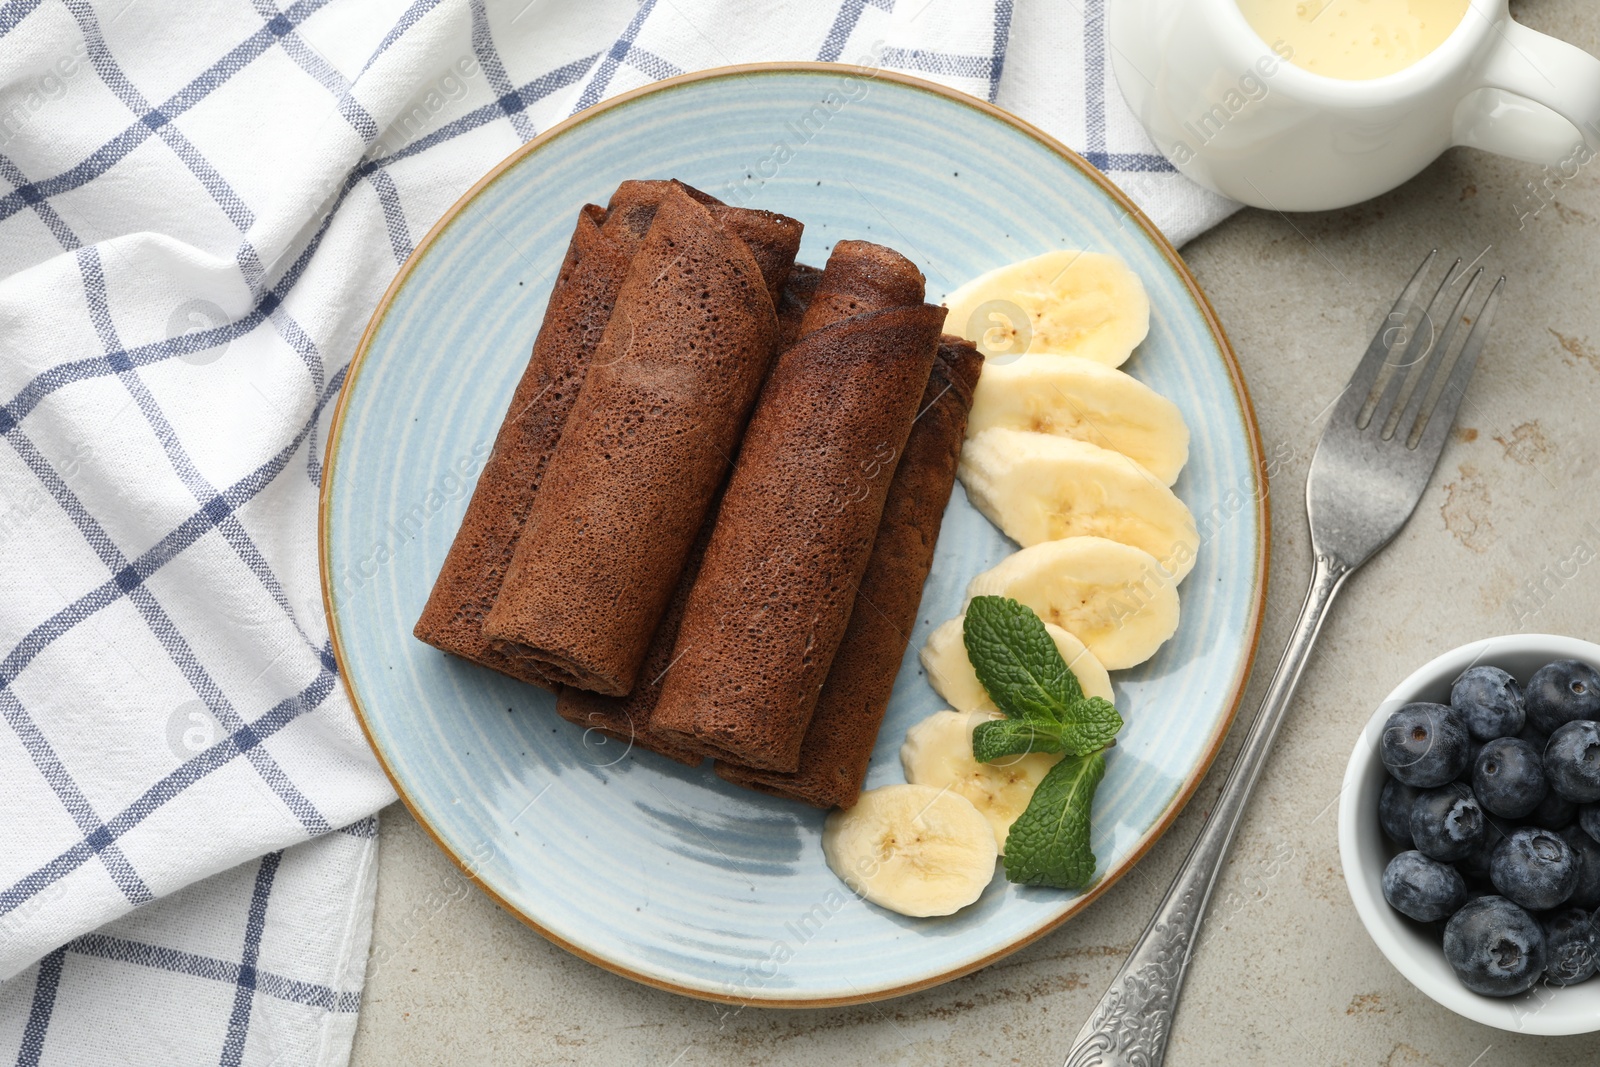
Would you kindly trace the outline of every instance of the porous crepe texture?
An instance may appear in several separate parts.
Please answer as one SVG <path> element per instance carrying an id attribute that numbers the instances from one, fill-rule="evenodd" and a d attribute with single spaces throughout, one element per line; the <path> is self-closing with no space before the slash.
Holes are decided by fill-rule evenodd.
<path id="1" fill-rule="evenodd" d="M 647 231 L 661 197 L 671 182 L 629 182 L 620 187 L 608 208 L 584 205 L 551 294 L 539 334 L 458 531 L 413 634 L 436 648 L 528 682 L 547 685 L 541 670 L 496 651 L 483 632 L 483 622 L 497 596 L 541 482 L 634 255 Z"/>
<path id="2" fill-rule="evenodd" d="M 756 769 L 794 772 L 819 693 L 841 641 L 877 534 L 888 490 L 930 376 L 945 310 L 922 302 L 923 278 L 913 264 L 889 250 L 860 241 L 837 245 L 803 322 L 801 340 L 780 355 L 762 391 L 721 506 L 700 572 L 692 588 L 652 725 L 721 758 Z M 856 309 L 887 298 L 904 302 L 850 314 L 852 299 L 836 279 L 853 278 Z"/>
<path id="3" fill-rule="evenodd" d="M 774 297 L 787 277 L 800 238 L 800 224 L 778 215 L 699 203 L 680 186 L 666 190 L 625 278 L 579 394 L 550 461 L 484 631 L 498 651 L 552 681 L 618 697 L 629 693 L 712 500 L 724 478 L 779 339 Z"/>
<path id="4" fill-rule="evenodd" d="M 779 350 L 784 350 L 793 345 L 800 335 L 804 317 L 819 285 L 824 272 L 819 268 L 797 263 L 793 267 L 779 295 L 777 309 L 780 331 Z"/>
<path id="5" fill-rule="evenodd" d="M 878 532 L 842 642 L 830 668 L 801 749 L 796 773 L 757 770 L 718 760 L 715 773 L 734 784 L 824 808 L 852 806 L 858 799 L 876 740 L 915 623 L 924 583 L 930 571 L 943 516 L 953 488 L 974 390 L 982 368 L 982 357 L 970 341 L 947 335 L 943 337 L 916 419 L 890 486 Z"/>
<path id="6" fill-rule="evenodd" d="M 699 532 L 668 606 L 646 652 L 637 682 L 627 696 L 608 696 L 568 686 L 558 688 L 556 711 L 569 722 L 632 746 L 639 746 L 688 765 L 698 765 L 705 757 L 703 750 L 679 736 L 662 732 L 653 726 L 653 713 L 672 662 L 673 651 L 690 590 L 699 571 L 715 522 L 715 507 Z"/>
<path id="7" fill-rule="evenodd" d="M 809 301 L 799 332 L 801 336 L 867 312 L 922 304 L 925 292 L 925 280 L 921 272 L 902 255 L 887 247 L 864 241 L 841 241 L 835 247 Z"/>
<path id="8" fill-rule="evenodd" d="M 727 208 L 699 191 L 673 182 L 623 182 L 605 210 L 589 204 L 582 213 L 550 301 L 544 325 L 457 538 L 416 633 L 442 649 L 538 684 L 551 684 L 540 662 L 502 655 L 483 635 L 482 622 L 497 595 L 544 473 L 634 255 L 651 227 L 664 194 L 674 189 L 705 207 L 722 229 L 746 240 L 770 294 L 775 291 L 779 349 L 789 348 L 801 334 L 870 311 L 922 301 L 922 278 L 896 252 L 865 242 L 842 242 L 825 272 L 798 263 L 785 268 L 792 254 L 782 217 Z M 822 806 L 848 806 L 856 798 L 914 617 L 942 515 L 980 358 L 967 343 L 946 336 L 888 493 L 883 514 L 840 649 L 827 676 L 794 773 L 764 771 L 719 760 L 717 772 L 737 784 Z M 648 647 L 634 691 L 622 698 L 557 685 L 560 714 L 583 727 L 692 765 L 717 748 L 652 727 L 652 714 L 673 659 L 681 618 L 716 522 L 714 504 L 697 534 L 671 597 Z"/>
<path id="9" fill-rule="evenodd" d="M 607 696 L 567 686 L 559 687 L 556 708 L 562 717 L 588 731 L 593 731 L 628 745 L 643 748 L 691 766 L 704 760 L 702 749 L 678 736 L 656 730 L 651 721 L 672 656 L 685 605 L 715 524 L 717 507 L 713 505 L 698 535 L 666 611 L 650 643 L 634 688 L 626 697 Z M 795 263 L 781 290 L 777 312 L 780 325 L 780 347 L 788 347 L 798 335 L 806 311 L 824 272 L 814 267 Z"/>

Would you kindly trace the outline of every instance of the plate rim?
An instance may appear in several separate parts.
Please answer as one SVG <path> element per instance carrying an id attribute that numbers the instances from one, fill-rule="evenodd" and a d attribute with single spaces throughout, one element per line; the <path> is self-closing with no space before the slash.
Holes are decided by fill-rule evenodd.
<path id="1" fill-rule="evenodd" d="M 709 1002 L 780 1009 L 827 1008 L 864 1004 L 904 996 L 974 973 L 1044 937 L 1086 909 L 1137 864 L 1175 823 L 1212 767 L 1238 715 L 1259 650 L 1269 583 L 1271 512 L 1268 472 L 1257 417 L 1234 349 L 1213 306 L 1175 247 L 1123 190 L 1071 148 L 1028 121 L 992 103 L 926 79 L 891 70 L 842 63 L 793 61 L 737 64 L 709 68 L 659 80 L 616 95 L 564 119 L 511 152 L 456 200 L 416 245 L 375 306 L 352 357 L 327 430 L 318 503 L 317 538 L 322 602 L 339 678 L 366 741 L 403 805 L 431 840 L 467 880 L 508 913 L 551 942 L 595 966 L 650 987 Z M 434 243 L 483 191 L 530 155 L 589 120 L 644 97 L 705 81 L 761 75 L 795 73 L 853 76 L 893 82 L 975 110 L 1032 138 L 1090 180 L 1133 220 L 1182 281 L 1219 349 L 1244 422 L 1259 488 L 1255 496 L 1255 584 L 1247 654 L 1235 678 L 1227 712 L 1220 721 L 1196 770 L 1121 864 L 1076 898 L 1062 915 L 972 961 L 889 988 L 848 995 L 811 998 L 739 996 L 681 985 L 599 956 L 546 928 L 483 881 L 472 863 L 458 855 L 422 814 L 380 748 L 348 671 L 333 602 L 329 547 L 335 470 L 347 406 L 374 339 L 394 301 Z"/>

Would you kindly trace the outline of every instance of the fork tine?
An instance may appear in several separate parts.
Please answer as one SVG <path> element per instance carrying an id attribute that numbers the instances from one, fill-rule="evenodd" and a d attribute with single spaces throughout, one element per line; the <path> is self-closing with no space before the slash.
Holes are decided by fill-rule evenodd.
<path id="1" fill-rule="evenodd" d="M 1458 258 L 1452 264 L 1423 308 L 1418 321 L 1412 328 L 1404 349 L 1398 358 L 1389 361 L 1393 369 L 1387 378 L 1365 424 L 1358 423 L 1358 428 L 1365 429 L 1375 421 L 1381 429 L 1384 440 L 1393 435 L 1393 428 L 1390 424 L 1402 405 L 1408 400 L 1425 365 L 1436 361 L 1430 358 L 1438 348 L 1437 343 L 1439 332 L 1434 310 L 1460 267 L 1462 261 Z"/>
<path id="2" fill-rule="evenodd" d="M 1410 432 L 1406 443 L 1408 447 L 1429 450 L 1436 457 L 1442 450 L 1445 437 L 1453 425 L 1468 384 L 1483 349 L 1505 281 L 1503 274 L 1495 284 L 1474 322 L 1461 352 L 1434 406 L 1424 411 Z"/>
<path id="3" fill-rule="evenodd" d="M 1448 381 L 1447 376 L 1439 374 L 1442 368 L 1448 370 L 1454 338 L 1464 316 L 1469 302 L 1485 270 L 1480 267 L 1468 278 L 1467 283 L 1452 310 L 1426 369 L 1408 400 L 1391 415 L 1384 428 L 1384 440 L 1391 439 L 1400 423 L 1413 428 L 1423 407 L 1431 410 L 1438 397 L 1433 388 L 1435 381 Z M 1405 437 L 1409 446 L 1414 433 Z"/>
<path id="4" fill-rule="evenodd" d="M 1425 276 L 1439 252 L 1435 248 L 1426 257 L 1403 290 L 1374 336 L 1366 352 L 1349 381 L 1339 404 L 1339 411 L 1347 411 L 1351 404 L 1359 405 L 1359 410 L 1354 421 L 1363 426 L 1370 420 L 1371 410 L 1377 401 L 1371 395 L 1380 373 L 1388 362 L 1388 357 L 1399 342 L 1390 338 L 1398 326 L 1402 331 L 1400 337 L 1405 337 L 1404 326 L 1410 317 Z"/>

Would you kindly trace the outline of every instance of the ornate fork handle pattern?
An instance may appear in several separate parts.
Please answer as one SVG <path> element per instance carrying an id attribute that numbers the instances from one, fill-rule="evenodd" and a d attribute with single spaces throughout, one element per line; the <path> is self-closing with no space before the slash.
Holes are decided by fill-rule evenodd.
<path id="1" fill-rule="evenodd" d="M 1179 993 L 1216 877 L 1301 677 L 1328 608 L 1352 567 L 1327 554 L 1318 552 L 1307 596 L 1295 628 L 1220 796 L 1173 883 L 1144 933 L 1078 1036 L 1066 1060 L 1066 1067 L 1157 1067 L 1163 1061 Z"/>
<path id="2" fill-rule="evenodd" d="M 1192 939 L 1198 927 L 1196 897 L 1200 890 L 1198 879 L 1182 884 L 1182 894 L 1170 894 L 1140 942 L 1140 948 L 1148 951 L 1136 952 L 1107 991 L 1067 1059 L 1066 1067 L 1092 1067 L 1124 1064 L 1153 1067 L 1165 1047 Z"/>

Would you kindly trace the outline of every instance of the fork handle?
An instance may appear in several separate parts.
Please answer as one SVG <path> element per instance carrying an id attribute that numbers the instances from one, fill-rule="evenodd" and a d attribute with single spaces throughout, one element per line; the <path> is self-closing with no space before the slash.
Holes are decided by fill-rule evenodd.
<path id="1" fill-rule="evenodd" d="M 1217 801 L 1170 888 L 1141 937 L 1079 1034 L 1066 1058 L 1066 1067 L 1158 1067 L 1163 1061 L 1181 986 L 1217 875 L 1294 694 L 1329 607 L 1352 568 L 1320 552 L 1315 560 L 1311 583 L 1299 617 L 1261 705 Z"/>

